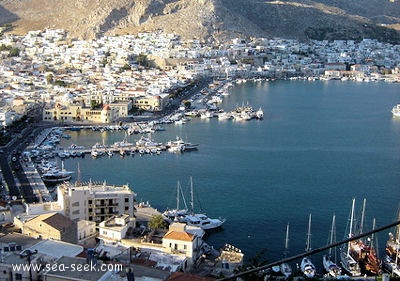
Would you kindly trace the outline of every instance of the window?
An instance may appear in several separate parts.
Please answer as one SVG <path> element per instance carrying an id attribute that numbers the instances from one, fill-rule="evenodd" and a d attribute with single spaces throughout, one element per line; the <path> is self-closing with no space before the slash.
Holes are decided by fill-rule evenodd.
<path id="1" fill-rule="evenodd" d="M 127 198 L 129 197 L 125 198 L 125 203 L 128 203 L 129 202 L 129 198 Z"/>
<path id="2" fill-rule="evenodd" d="M 88 204 L 90 205 L 93 204 L 93 200 L 88 200 Z"/>
<path id="3" fill-rule="evenodd" d="M 16 273 L 15 276 L 15 280 L 22 280 L 22 274 L 18 273 Z"/>
<path id="4" fill-rule="evenodd" d="M 79 206 L 79 201 L 77 202 L 72 203 L 72 206 L 75 207 Z"/>
<path id="5" fill-rule="evenodd" d="M 187 250 L 187 245 L 184 245 L 184 250 Z"/>

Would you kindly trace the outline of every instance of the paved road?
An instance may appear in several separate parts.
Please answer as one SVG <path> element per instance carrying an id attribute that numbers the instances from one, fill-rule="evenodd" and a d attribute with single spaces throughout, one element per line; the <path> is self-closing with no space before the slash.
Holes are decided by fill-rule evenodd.
<path id="1" fill-rule="evenodd" d="M 17 200 L 24 199 L 25 202 L 30 203 L 38 201 L 38 199 L 34 194 L 28 178 L 21 167 L 25 165 L 24 161 L 21 157 L 21 153 L 25 148 L 43 129 L 54 125 L 46 124 L 41 127 L 37 126 L 31 126 L 24 129 L 19 136 L 15 138 L 6 146 L 2 148 L 3 152 L 0 156 L 0 164 L 4 180 L 8 188 L 10 199 L 16 198 Z"/>
<path id="2" fill-rule="evenodd" d="M 19 200 L 23 198 L 25 202 L 30 203 L 39 201 L 39 199 L 35 196 L 30 183 L 23 170 L 24 165 L 26 164 L 21 157 L 21 152 L 23 152 L 27 145 L 37 137 L 43 129 L 53 127 L 60 124 L 48 123 L 40 121 L 40 109 L 38 108 L 33 114 L 37 123 L 33 126 L 31 125 L 25 129 L 6 146 L 2 147 L 4 153 L 0 153 L 0 164 L 4 179 L 8 188 L 10 199 L 15 198 Z M 149 117 L 141 116 L 135 117 L 134 119 L 128 118 L 120 120 L 123 122 L 144 121 L 148 121 L 160 118 L 169 114 L 177 110 L 183 100 L 191 97 L 197 93 L 211 82 L 211 79 L 200 79 L 195 86 L 184 91 L 169 104 L 163 111 Z"/>

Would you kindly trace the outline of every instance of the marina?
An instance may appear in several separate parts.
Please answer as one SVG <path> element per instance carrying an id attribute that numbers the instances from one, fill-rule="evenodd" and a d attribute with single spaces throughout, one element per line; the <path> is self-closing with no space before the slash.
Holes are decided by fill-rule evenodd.
<path id="1" fill-rule="evenodd" d="M 179 137 L 199 145 L 199 149 L 187 154 L 163 153 L 156 157 L 116 157 L 120 152 L 115 148 L 113 157 L 69 157 L 62 158 L 67 170 L 74 171 L 79 162 L 82 180 L 96 179 L 101 181 L 107 175 L 107 181 L 122 185 L 128 182 L 139 196 L 138 200 L 149 200 L 156 209 L 164 210 L 168 207 L 175 208 L 175 198 L 171 194 L 178 179 L 186 179 L 190 175 L 196 179 L 196 188 L 204 209 L 210 217 L 222 216 L 227 219 L 221 230 L 207 237 L 207 243 L 219 248 L 228 241 L 244 251 L 250 257 L 263 247 L 268 248 L 268 260 L 280 260 L 282 253 L 282 231 L 289 220 L 291 228 L 291 255 L 300 252 L 304 247 L 304 231 L 307 227 L 306 219 L 309 213 L 313 213 L 313 245 L 326 245 L 326 234 L 330 229 L 332 213 L 336 213 L 338 238 L 347 236 L 345 229 L 348 218 L 349 203 L 351 198 L 368 198 L 367 228 L 371 226 L 371 216 L 375 216 L 378 226 L 394 220 L 399 197 L 393 187 L 399 182 L 398 174 L 392 172 L 398 161 L 400 124 L 391 116 L 390 109 L 397 101 L 398 86 L 390 84 L 374 84 L 368 86 L 344 82 L 323 82 L 283 81 L 278 83 L 243 83 L 233 89 L 220 106 L 228 112 L 248 99 L 251 104 L 268 109 L 262 122 L 222 122 L 217 118 L 193 118 L 184 125 L 169 123 L 163 124 L 164 130 L 151 134 L 151 141 L 164 144 Z M 103 130 L 84 129 L 68 131 L 69 138 L 60 138 L 60 146 L 64 148 L 73 145 L 87 147 L 87 153 L 94 144 L 114 144 L 126 138 L 126 143 L 136 144 L 142 136 L 138 134 L 125 135 L 125 130 Z M 309 257 L 315 264 L 316 272 L 323 272 L 322 256 Z M 380 253 L 384 253 L 384 244 L 388 237 L 388 233 L 380 233 Z M 359 101 L 364 98 L 371 101 L 358 108 Z M 79 173 L 73 173 L 71 181 L 75 181 Z M 381 98 L 382 86 L 385 90 L 385 99 Z M 319 92 L 321 88 L 325 91 L 324 95 Z M 185 181 L 181 186 L 190 186 Z M 377 131 L 381 134 L 369 133 Z"/>

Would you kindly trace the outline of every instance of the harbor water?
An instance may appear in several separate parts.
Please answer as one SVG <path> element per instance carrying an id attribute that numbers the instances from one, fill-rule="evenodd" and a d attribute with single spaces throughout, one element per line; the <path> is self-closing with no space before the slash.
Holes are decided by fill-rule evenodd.
<path id="1" fill-rule="evenodd" d="M 363 199 L 366 199 L 364 230 L 371 230 L 373 218 L 378 227 L 395 221 L 400 201 L 400 118 L 393 118 L 390 110 L 395 104 L 400 103 L 400 85 L 385 83 L 362 83 L 338 81 L 276 81 L 271 82 L 248 82 L 234 86 L 219 107 L 231 111 L 235 106 L 249 103 L 256 111 L 260 106 L 264 112 L 264 119 L 238 122 L 230 120 L 206 119 L 194 118 L 184 125 L 170 124 L 161 125 L 166 129 L 151 135 L 153 141 L 164 142 L 180 137 L 187 141 L 199 144 L 199 150 L 180 154 L 164 152 L 159 155 L 128 156 L 122 157 L 116 154 L 112 157 L 103 156 L 95 160 L 88 155 L 84 158 L 69 158 L 64 161 L 66 169 L 76 171 L 79 163 L 80 173 L 75 173 L 72 180 L 93 181 L 118 185 L 127 184 L 136 192 L 138 201 L 149 201 L 151 205 L 161 211 L 176 206 L 176 188 L 178 180 L 184 190 L 189 190 L 191 176 L 193 180 L 195 208 L 202 209 L 211 217 L 222 217 L 228 219 L 222 229 L 209 235 L 205 240 L 218 249 L 227 242 L 243 250 L 247 258 L 254 256 L 259 250 L 266 249 L 265 259 L 272 262 L 283 257 L 286 224 L 290 222 L 289 245 L 289 256 L 303 252 L 305 248 L 309 213 L 312 213 L 311 236 L 311 247 L 316 248 L 327 244 L 332 216 L 336 214 L 336 240 L 341 240 L 345 237 L 352 199 L 356 197 L 356 213 L 360 215 Z M 97 142 L 111 144 L 124 139 L 124 132 L 94 132 L 90 130 L 69 131 L 71 138 L 62 141 L 62 145 L 66 147 L 73 143 L 90 147 Z M 389 230 L 377 236 L 379 255 L 383 255 Z M 317 267 L 322 268 L 322 260 L 319 256 L 312 258 Z M 129 135 L 126 141 L 134 143 L 141 135 Z M 190 200 L 188 192 L 186 200 Z"/>

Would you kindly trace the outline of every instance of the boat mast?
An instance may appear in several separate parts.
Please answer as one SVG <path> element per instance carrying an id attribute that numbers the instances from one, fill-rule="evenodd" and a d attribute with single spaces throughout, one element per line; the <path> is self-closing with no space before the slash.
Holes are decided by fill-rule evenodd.
<path id="1" fill-rule="evenodd" d="M 176 201 L 177 199 L 177 205 L 176 209 L 179 210 L 179 203 L 180 189 L 180 184 L 178 179 L 177 186 L 177 196 Z"/>
<path id="2" fill-rule="evenodd" d="M 364 198 L 363 203 L 362 211 L 361 216 L 361 218 L 359 230 L 359 234 L 362 234 L 363 232 L 363 228 L 365 217 L 365 212 L 366 202 L 366 198 Z"/>
<path id="3" fill-rule="evenodd" d="M 332 218 L 332 222 L 331 226 L 330 235 L 329 245 L 330 245 L 334 242 L 335 238 L 335 213 Z M 329 253 L 328 251 L 330 258 L 332 253 L 332 248 L 329 248 Z"/>
<path id="4" fill-rule="evenodd" d="M 288 254 L 289 238 L 289 223 L 287 223 L 286 231 L 285 242 L 285 247 L 284 256 L 286 259 L 287 254 Z"/>
<path id="5" fill-rule="evenodd" d="M 354 214 L 355 198 L 353 198 L 352 203 L 351 215 L 350 220 L 350 228 L 348 238 L 351 238 L 353 230 L 353 224 Z M 348 242 L 347 252 L 347 256 L 351 255 L 350 254 L 350 242 Z"/>
<path id="6" fill-rule="evenodd" d="M 305 251 L 307 252 L 311 250 L 311 218 L 312 216 L 310 212 L 309 217 L 308 229 L 307 236 L 306 248 Z"/>
<path id="7" fill-rule="evenodd" d="M 191 211 L 194 212 L 194 200 L 193 196 L 194 198 L 193 191 L 193 186 L 192 175 L 190 178 L 190 186 L 191 190 L 190 188 L 191 194 L 191 203 L 190 201 L 191 205 Z"/>

